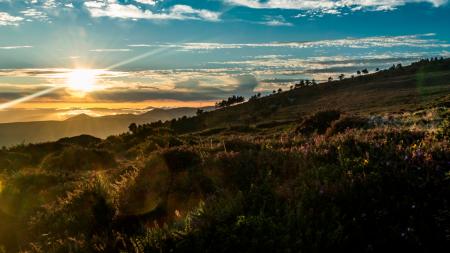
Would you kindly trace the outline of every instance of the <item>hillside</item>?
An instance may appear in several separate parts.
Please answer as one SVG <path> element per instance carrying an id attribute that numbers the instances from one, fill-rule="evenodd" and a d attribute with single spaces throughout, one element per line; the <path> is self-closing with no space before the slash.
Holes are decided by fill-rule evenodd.
<path id="1" fill-rule="evenodd" d="M 260 98 L 250 102 L 206 113 L 201 116 L 175 124 L 174 128 L 182 132 L 198 131 L 210 128 L 217 128 L 237 126 L 252 126 L 277 121 L 289 121 L 301 119 L 304 115 L 323 110 L 334 109 L 352 113 L 357 113 L 366 115 L 387 112 L 397 112 L 415 110 L 432 104 L 437 105 L 448 102 L 450 91 L 450 58 L 437 62 L 419 62 L 412 65 L 392 70 L 384 70 L 372 74 L 336 81 L 322 83 L 312 86 L 294 89 Z"/>
<path id="2" fill-rule="evenodd" d="M 51 121 L 29 122 L 8 123 L 0 124 L 0 146 L 9 146 L 13 145 L 51 141 L 54 141 L 64 137 L 85 134 L 91 135 L 102 138 L 127 131 L 130 123 L 134 122 L 140 124 L 158 121 L 164 121 L 185 116 L 194 116 L 198 108 L 188 108 L 158 109 L 156 108 L 139 115 L 130 114 L 126 114 L 98 117 L 93 117 L 83 114 L 75 116 L 64 121 Z"/>
<path id="3" fill-rule="evenodd" d="M 101 139 L 87 135 L 65 138 L 52 142 L 17 146 L 0 150 L 0 250 L 12 252 L 319 252 L 387 252 L 394 251 L 427 252 L 448 252 L 450 248 L 450 201 L 450 167 L 450 126 L 450 75 L 449 60 L 432 62 L 420 62 L 404 68 L 288 91 L 192 117 L 164 122 L 141 124 L 131 131 Z M 84 114 L 68 121 L 93 120 Z"/>

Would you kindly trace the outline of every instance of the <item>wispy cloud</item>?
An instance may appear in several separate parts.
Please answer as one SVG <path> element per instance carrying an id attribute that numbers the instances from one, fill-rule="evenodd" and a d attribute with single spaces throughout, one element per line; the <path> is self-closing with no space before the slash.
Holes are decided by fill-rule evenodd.
<path id="1" fill-rule="evenodd" d="M 113 0 L 107 1 L 91 0 L 84 3 L 87 9 L 93 17 L 105 17 L 123 19 L 132 19 L 137 20 L 141 19 L 154 20 L 195 20 L 218 21 L 220 17 L 220 13 L 202 9 L 195 9 L 187 5 L 173 5 L 168 11 L 154 12 L 149 9 L 143 9 L 131 3 L 125 4 L 121 4 L 117 1 Z M 150 3 L 155 1 L 139 1 Z"/>
<path id="2" fill-rule="evenodd" d="M 16 46 L 0 46 L 0 50 L 7 50 L 22 49 L 31 48 L 34 46 L 24 45 L 20 45 Z"/>
<path id="3" fill-rule="evenodd" d="M 224 2 L 233 5 L 257 9 L 283 9 L 307 11 L 313 11 L 306 14 L 314 13 L 315 10 L 325 14 L 340 14 L 342 9 L 346 9 L 352 11 L 368 10 L 373 11 L 389 11 L 405 5 L 409 3 L 417 3 L 422 2 L 431 4 L 435 7 L 439 7 L 446 4 L 449 0 L 370 0 L 301 0 L 303 1 L 295 0 L 270 0 L 266 1 L 256 0 L 224 0 Z"/>
<path id="4" fill-rule="evenodd" d="M 104 53 L 115 52 L 128 52 L 133 50 L 129 49 L 119 49 L 108 48 L 104 49 L 92 49 L 88 51 L 93 52 Z"/>
<path id="5" fill-rule="evenodd" d="M 299 49 L 306 48 L 327 48 L 334 47 L 357 48 L 361 49 L 378 47 L 381 48 L 404 47 L 423 48 L 449 48 L 450 46 L 449 42 L 434 39 L 435 34 L 431 33 L 427 34 L 410 35 L 396 36 L 378 36 L 362 38 L 350 38 L 331 40 L 324 40 L 305 42 L 279 42 L 257 43 L 208 43 L 204 42 L 200 43 L 163 44 L 133 44 L 128 47 L 164 47 L 177 49 L 182 51 L 205 50 L 231 49 L 252 48 L 295 48 Z"/>
<path id="6" fill-rule="evenodd" d="M 285 18 L 283 16 L 279 15 L 277 16 L 267 16 L 265 17 L 265 21 L 257 22 L 260 24 L 271 26 L 293 26 L 293 24 L 289 22 L 287 22 Z"/>
<path id="7" fill-rule="evenodd" d="M 37 20 L 42 21 L 48 21 L 49 19 L 48 15 L 45 13 L 36 9 L 32 8 L 28 8 L 28 9 L 19 12 L 26 18 L 27 18 L 27 21 Z"/>

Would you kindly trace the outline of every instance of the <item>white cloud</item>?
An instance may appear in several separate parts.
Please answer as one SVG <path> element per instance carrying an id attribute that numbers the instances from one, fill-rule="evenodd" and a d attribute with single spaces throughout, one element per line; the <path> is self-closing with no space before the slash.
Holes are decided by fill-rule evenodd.
<path id="1" fill-rule="evenodd" d="M 37 10 L 33 8 L 30 8 L 26 10 L 20 12 L 25 18 L 29 18 L 35 20 L 43 21 L 47 21 L 48 19 L 48 15 L 43 12 Z"/>
<path id="2" fill-rule="evenodd" d="M 100 53 L 107 52 L 128 52 L 132 50 L 129 49 L 93 49 L 88 51 L 92 52 L 96 52 Z"/>
<path id="3" fill-rule="evenodd" d="M 449 0 L 270 0 L 266 1 L 254 0 L 223 0 L 232 5 L 243 6 L 256 9 L 286 9 L 307 11 L 311 11 L 313 10 L 322 12 L 328 14 L 340 14 L 339 9 L 345 8 L 349 8 L 353 11 L 364 10 L 385 11 L 392 10 L 409 3 L 414 3 L 423 2 L 432 4 L 435 7 L 439 7 L 447 3 Z"/>
<path id="4" fill-rule="evenodd" d="M 131 4 L 121 4 L 114 0 L 104 1 L 93 0 L 85 2 L 85 6 L 93 17 L 106 17 L 124 19 L 132 19 L 136 20 L 140 19 L 157 20 L 195 20 L 218 21 L 221 13 L 201 9 L 199 10 L 186 5 L 173 5 L 168 11 L 156 13 L 147 9 L 142 9 L 135 5 Z"/>
<path id="5" fill-rule="evenodd" d="M 267 16 L 265 21 L 259 22 L 257 23 L 270 26 L 293 26 L 293 24 L 289 22 L 287 22 L 283 16 Z"/>
<path id="6" fill-rule="evenodd" d="M 24 46 L 20 45 L 22 46 L 0 46 L 0 49 L 2 50 L 6 50 L 21 49 L 32 48 L 32 46 L 26 45 Z"/>
<path id="7" fill-rule="evenodd" d="M 13 16 L 8 13 L 4 12 L 0 12 L 0 26 L 15 26 L 19 25 L 20 22 L 24 20 L 24 18 L 16 16 Z"/>
<path id="8" fill-rule="evenodd" d="M 134 0 L 137 2 L 143 4 L 152 5 L 152 6 L 156 5 L 157 1 L 155 0 Z"/>
<path id="9" fill-rule="evenodd" d="M 129 47 L 160 47 L 177 49 L 183 51 L 206 50 L 228 49 L 251 48 L 299 48 L 324 48 L 331 47 L 364 48 L 380 47 L 381 48 L 403 47 L 428 48 L 450 48 L 450 44 L 448 42 L 442 41 L 432 38 L 436 34 L 431 33 L 427 34 L 412 35 L 396 36 L 381 36 L 361 38 L 350 38 L 331 40 L 325 40 L 306 42 L 279 42 L 257 43 L 208 43 L 204 42 L 200 43 L 163 44 L 139 44 L 129 45 Z"/>

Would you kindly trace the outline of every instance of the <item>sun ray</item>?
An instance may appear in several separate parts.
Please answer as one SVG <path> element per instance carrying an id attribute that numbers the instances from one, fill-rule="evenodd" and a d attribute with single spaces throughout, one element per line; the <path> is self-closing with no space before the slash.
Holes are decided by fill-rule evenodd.
<path id="1" fill-rule="evenodd" d="M 0 110 L 3 110 L 16 105 L 33 99 L 39 97 L 57 90 L 63 88 L 63 86 L 56 86 L 38 92 L 21 98 L 14 100 L 1 104 L 0 105 Z"/>
<path id="2" fill-rule="evenodd" d="M 64 88 L 64 86 L 58 86 L 43 90 L 38 92 L 18 99 L 14 100 L 1 104 L 0 105 L 0 110 L 6 109 L 12 107 L 16 105 L 33 99 L 44 95 L 52 92 L 56 90 Z M 169 50 L 169 48 L 160 48 L 153 50 L 143 54 L 115 64 L 109 66 L 105 69 L 102 70 L 105 71 L 111 70 L 116 68 L 136 61 L 147 57 L 161 53 L 165 51 Z"/>

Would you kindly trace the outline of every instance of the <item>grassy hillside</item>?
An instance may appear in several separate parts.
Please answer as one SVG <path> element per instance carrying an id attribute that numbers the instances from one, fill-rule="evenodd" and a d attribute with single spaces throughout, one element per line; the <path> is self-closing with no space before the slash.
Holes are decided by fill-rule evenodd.
<path id="1" fill-rule="evenodd" d="M 311 87 L 301 88 L 203 114 L 199 117 L 142 125 L 133 131 L 109 137 L 104 140 L 85 135 L 47 143 L 24 145 L 0 150 L 0 248 L 7 252 L 327 252 L 385 252 L 393 250 L 419 252 L 447 252 L 450 248 L 450 185 L 449 108 L 449 76 L 448 61 L 423 63 L 407 68 Z M 417 89 L 418 80 L 426 80 L 427 85 Z M 339 100 L 337 94 L 354 94 Z"/>
<path id="2" fill-rule="evenodd" d="M 268 96 L 246 103 L 207 113 L 199 117 L 174 125 L 174 128 L 182 132 L 201 130 L 209 128 L 226 127 L 241 125 L 251 126 L 260 123 L 264 123 L 272 121 L 290 121 L 299 119 L 305 115 L 321 110 L 336 109 L 347 112 L 365 114 L 388 112 L 399 112 L 403 110 L 415 110 L 427 106 L 431 103 L 438 105 L 447 101 L 450 93 L 450 59 L 437 62 L 421 62 L 399 69 L 382 71 L 372 74 L 345 79 L 292 90 Z"/>

